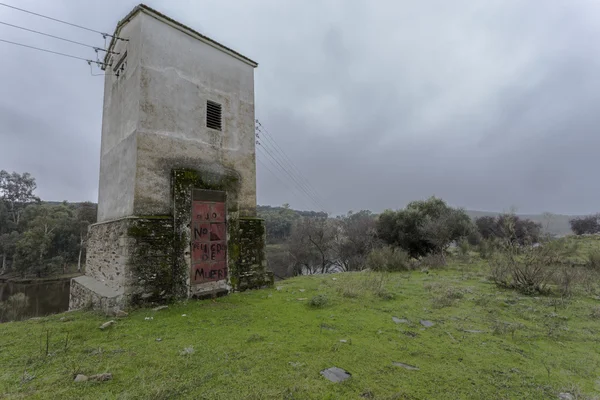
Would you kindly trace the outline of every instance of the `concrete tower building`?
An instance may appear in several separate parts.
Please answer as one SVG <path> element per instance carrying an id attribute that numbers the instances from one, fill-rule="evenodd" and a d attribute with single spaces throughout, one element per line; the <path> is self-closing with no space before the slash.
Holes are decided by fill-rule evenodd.
<path id="1" fill-rule="evenodd" d="M 72 280 L 70 308 L 80 308 L 86 306 L 107 310 L 142 302 L 160 302 L 175 298 L 224 294 L 232 289 L 239 290 L 272 284 L 272 275 L 266 269 L 263 221 L 256 218 L 256 196 L 254 86 L 254 70 L 258 63 L 144 5 L 139 5 L 118 23 L 106 57 L 98 210 L 98 223 L 90 227 L 85 275 Z"/>

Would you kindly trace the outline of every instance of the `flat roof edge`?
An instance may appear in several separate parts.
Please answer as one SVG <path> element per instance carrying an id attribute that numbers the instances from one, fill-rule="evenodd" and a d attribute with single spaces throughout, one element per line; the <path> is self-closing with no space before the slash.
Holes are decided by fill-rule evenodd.
<path id="1" fill-rule="evenodd" d="M 125 17 L 119 21 L 115 30 L 108 49 L 110 52 L 114 48 L 121 29 L 126 24 L 136 15 L 140 12 L 142 12 L 179 30 L 200 41 L 226 53 L 239 60 L 255 68 L 258 66 L 258 63 L 228 47 L 223 45 L 216 41 L 163 14 L 143 4 L 139 4 L 129 13 Z M 108 64 L 111 55 L 108 51 L 104 59 L 104 63 Z"/>

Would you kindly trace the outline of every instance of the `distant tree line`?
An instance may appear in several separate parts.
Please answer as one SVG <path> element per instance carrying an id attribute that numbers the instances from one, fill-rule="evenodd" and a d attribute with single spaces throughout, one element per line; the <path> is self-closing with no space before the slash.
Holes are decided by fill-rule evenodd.
<path id="1" fill-rule="evenodd" d="M 281 207 L 259 207 L 259 216 L 265 219 L 268 243 L 282 247 L 288 256 L 285 260 L 291 267 L 293 275 L 321 273 L 333 271 L 353 271 L 377 267 L 375 260 L 380 263 L 392 259 L 396 260 L 395 269 L 407 268 L 408 260 L 436 259 L 438 263 L 445 264 L 449 247 L 462 242 L 485 246 L 501 241 L 512 243 L 517 246 L 526 246 L 539 242 L 542 237 L 542 225 L 513 214 L 503 214 L 496 217 L 482 217 L 472 220 L 461 208 L 453 208 L 441 199 L 432 197 L 426 200 L 413 201 L 400 210 L 387 210 L 377 216 L 367 209 L 332 218 L 324 214 L 311 215 L 298 212 L 285 205 Z"/>
<path id="2" fill-rule="evenodd" d="M 23 276 L 34 276 L 41 277 L 66 272 L 74 269 L 81 270 L 84 261 L 88 226 L 96 221 L 96 205 L 88 202 L 75 204 L 63 203 L 44 203 L 35 195 L 36 185 L 35 179 L 28 173 L 12 173 L 2 170 L 0 174 L 0 274 L 13 273 Z"/>

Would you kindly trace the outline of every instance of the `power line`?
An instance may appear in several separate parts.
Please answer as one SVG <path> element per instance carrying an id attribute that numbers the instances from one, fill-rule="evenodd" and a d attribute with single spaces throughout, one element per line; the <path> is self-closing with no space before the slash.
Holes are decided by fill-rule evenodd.
<path id="1" fill-rule="evenodd" d="M 109 53 L 115 54 L 119 54 L 102 48 L 75 41 L 68 39 L 56 36 L 42 32 L 30 29 L 20 26 L 0 21 L 0 25 L 1 24 L 19 29 L 38 34 L 61 40 L 75 44 L 94 49 L 96 51 L 103 51 Z"/>
<path id="2" fill-rule="evenodd" d="M 105 65 L 105 64 L 99 61 L 95 61 L 93 60 L 80 57 L 67 54 L 50 50 L 40 48 L 15 42 L 10 41 L 2 39 L 0 39 L 0 42 L 3 42 L 32 49 L 40 51 L 54 54 L 85 61 L 89 63 L 95 63 L 100 66 L 101 65 Z"/>
<path id="3" fill-rule="evenodd" d="M 79 25 L 51 17 L 30 11 L 13 6 L 4 3 L 0 3 L 0 6 L 11 8 L 16 10 L 34 15 L 54 21 L 75 27 L 92 32 L 101 34 L 104 37 L 111 37 L 120 40 L 127 41 L 129 40 L 115 36 L 99 31 Z"/>
<path id="4" fill-rule="evenodd" d="M 321 198 L 317 192 L 312 186 L 308 180 L 302 174 L 293 162 L 276 142 L 272 136 L 262 124 L 257 119 L 257 122 L 264 132 L 265 133 L 264 137 L 284 159 L 288 164 L 293 171 L 297 174 L 299 178 L 304 184 L 308 191 L 311 192 L 321 203 Z"/>
<path id="5" fill-rule="evenodd" d="M 279 168 L 285 172 L 291 179 L 304 195 L 309 199 L 319 208 L 324 211 L 322 207 L 319 204 L 317 200 L 304 189 L 302 185 L 299 184 L 297 180 L 281 163 L 270 151 L 269 149 L 261 145 L 260 141 L 257 141 L 257 144 L 262 147 L 265 152 L 278 164 Z"/>
<path id="6" fill-rule="evenodd" d="M 264 138 L 271 143 L 274 148 L 284 159 L 289 164 L 291 169 L 295 171 L 295 172 L 303 182 L 308 191 L 311 192 L 321 203 L 321 198 L 318 193 L 310 183 L 310 181 L 304 177 L 294 163 L 277 143 L 273 137 L 268 131 L 261 123 L 257 118 L 256 122 L 260 131 L 265 133 Z"/>
<path id="7" fill-rule="evenodd" d="M 284 160 L 280 160 L 277 155 L 272 152 L 273 149 L 268 146 L 267 147 L 263 141 L 257 140 L 257 144 L 262 147 L 271 158 L 278 164 L 280 169 L 284 171 L 291 179 L 296 186 L 301 190 L 301 192 L 311 200 L 313 204 L 323 211 L 324 211 L 324 207 L 320 203 L 306 188 L 287 167 L 281 164 L 286 162 Z"/>
<path id="8" fill-rule="evenodd" d="M 284 186 L 293 193 L 293 189 L 290 188 L 284 180 L 283 180 L 275 173 L 259 158 L 257 158 L 257 161 L 268 171 Z M 300 198 L 303 205 L 306 206 L 306 204 L 303 198 L 301 196 Z M 311 207 L 306 207 L 309 208 Z"/>
<path id="9" fill-rule="evenodd" d="M 279 159 L 291 170 L 291 174 L 286 168 L 286 171 L 292 178 L 307 194 L 317 205 L 323 212 L 325 208 L 319 196 L 313 188 L 311 191 L 311 187 L 302 181 L 302 179 L 306 180 L 298 170 L 297 167 L 295 173 L 291 161 L 284 153 L 283 154 L 281 148 L 278 152 L 275 147 L 270 147 L 267 141 L 260 140 L 259 143 L 264 148 L 280 154 Z M 262 136 L 259 134 L 265 133 L 261 128 L 262 124 L 261 126 L 257 119 L 258 126 L 257 124 L 256 128 L 258 132 L 257 135 L 258 140 L 263 138 L 268 139 L 266 135 Z M 275 154 L 270 153 L 274 158 L 278 158 Z"/>

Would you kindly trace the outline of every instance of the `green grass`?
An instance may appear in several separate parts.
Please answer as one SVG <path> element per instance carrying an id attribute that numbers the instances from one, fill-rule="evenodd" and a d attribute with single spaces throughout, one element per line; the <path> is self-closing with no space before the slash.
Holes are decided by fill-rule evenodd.
<path id="1" fill-rule="evenodd" d="M 479 264 L 454 264 L 446 269 L 389 274 L 356 273 L 294 278 L 277 284 L 281 288 L 238 293 L 213 301 L 192 301 L 175 304 L 163 311 L 135 310 L 104 332 L 97 327 L 109 319 L 92 313 L 72 312 L 41 319 L 0 324 L 0 395 L 9 398 L 88 399 L 166 399 L 170 398 L 221 399 L 552 399 L 565 390 L 582 398 L 592 398 L 600 392 L 600 302 L 590 293 L 580 293 L 568 300 L 552 297 L 526 297 L 509 290 L 500 290 L 486 280 L 487 270 Z M 332 365 L 348 370 L 353 376 L 343 383 L 330 383 L 318 373 Z M 112 372 L 112 381 L 76 383 L 72 381 L 77 372 L 88 375 Z M 392 365 L 393 361 L 417 366 L 420 370 L 410 370 Z M 321 294 L 326 300 L 310 307 L 311 298 Z M 409 319 L 410 324 L 394 324 L 392 317 Z M 428 329 L 419 324 L 421 318 L 436 323 Z M 192 347 L 194 353 L 182 355 L 183 349 Z"/>

